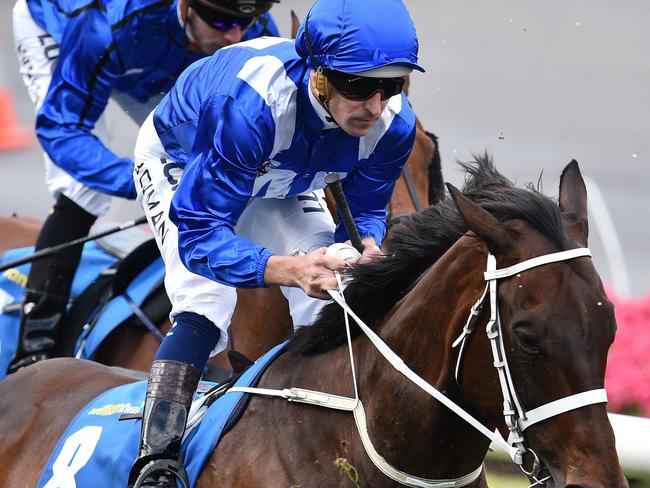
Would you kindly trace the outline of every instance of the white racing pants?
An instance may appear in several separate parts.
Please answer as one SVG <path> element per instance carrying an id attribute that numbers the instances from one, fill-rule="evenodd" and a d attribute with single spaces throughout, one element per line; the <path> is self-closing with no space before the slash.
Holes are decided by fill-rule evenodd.
<path id="1" fill-rule="evenodd" d="M 32 17 L 25 0 L 17 0 L 13 10 L 13 27 L 15 47 L 17 51 L 22 78 L 37 112 L 40 108 L 48 91 L 54 67 L 59 57 L 59 46 L 49 34 L 36 24 Z M 106 215 L 110 207 L 111 196 L 86 187 L 76 180 L 60 167 L 53 163 L 48 155 L 44 152 L 45 172 L 45 180 L 48 190 L 56 199 L 61 193 L 88 212 L 96 216 Z M 112 97 L 139 126 L 149 113 L 157 104 L 161 97 L 156 97 L 143 105 L 127 96 L 116 92 Z M 93 132 L 101 141 L 106 142 L 108 138 L 104 117 L 100 117 Z"/>
<path id="2" fill-rule="evenodd" d="M 182 312 L 193 312 L 204 316 L 221 329 L 221 340 L 212 354 L 218 353 L 226 347 L 230 321 L 236 304 L 236 289 L 190 272 L 181 261 L 178 250 L 178 232 L 176 227 L 169 219 L 169 210 L 174 191 L 183 172 L 169 157 L 164 150 L 153 125 L 153 116 L 149 115 L 138 135 L 134 157 L 135 164 L 134 175 L 136 189 L 149 223 L 152 227 L 166 267 L 165 287 L 172 304 L 171 318 Z M 305 195 L 283 199 L 252 198 L 235 227 L 236 234 L 267 248 L 277 255 L 289 255 L 297 251 L 307 252 L 332 244 L 334 240 L 334 222 L 326 206 L 322 189 Z M 282 287 L 282 291 L 288 302 L 295 329 L 311 323 L 325 301 L 308 297 L 300 288 Z M 165 225 L 164 241 L 156 230 Z M 324 211 L 313 211 L 316 207 Z"/>

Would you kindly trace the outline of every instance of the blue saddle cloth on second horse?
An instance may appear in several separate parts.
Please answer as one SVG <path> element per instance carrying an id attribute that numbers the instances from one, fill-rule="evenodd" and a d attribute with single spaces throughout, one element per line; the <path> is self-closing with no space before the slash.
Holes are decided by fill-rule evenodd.
<path id="1" fill-rule="evenodd" d="M 125 290 L 132 303 L 127 300 L 124 294 L 111 297 L 107 304 L 100 309 L 92 322 L 92 327 L 86 327 L 78 338 L 74 351 L 76 357 L 92 360 L 103 342 L 110 333 L 133 315 L 132 302 L 139 306 L 150 296 L 153 291 L 161 287 L 164 277 L 164 265 L 161 258 L 157 257 L 131 280 Z M 27 263 L 15 268 L 11 268 L 0 274 L 0 351 L 0 380 L 5 377 L 7 367 L 17 347 L 20 320 L 19 305 L 22 300 L 31 264 Z M 134 232 L 130 242 L 126 242 L 124 249 L 118 250 L 116 245 L 104 240 L 100 243 L 89 242 L 84 245 L 81 261 L 72 284 L 71 297 L 75 300 L 86 291 L 98 278 L 102 272 L 118 265 L 123 257 L 139 245 L 151 239 L 150 235 Z M 5 263 L 33 254 L 33 247 L 8 250 L 2 257 L 1 262 Z M 113 248 L 108 248 L 106 244 L 112 244 Z"/>
<path id="2" fill-rule="evenodd" d="M 146 389 L 146 382 L 137 382 L 114 388 L 97 397 L 82 409 L 69 425 L 57 444 L 36 488 L 47 488 L 65 486 L 108 488 L 126 486 L 128 474 L 137 454 L 141 420 L 119 420 L 122 414 L 141 413 Z M 205 410 L 199 407 L 207 397 L 198 393 L 190 415 L 190 421 L 181 450 L 191 487 L 195 486 L 203 466 L 217 445 L 231 416 L 241 401 L 245 401 L 249 394 L 238 392 L 226 392 Z M 269 364 L 285 349 L 286 341 L 270 350 L 241 375 L 234 386 L 254 386 Z M 202 414 L 200 421 L 194 420 L 197 415 Z"/>
<path id="3" fill-rule="evenodd" d="M 11 305 L 22 303 L 24 291 L 26 285 L 31 263 L 27 263 L 18 267 L 8 269 L 0 275 L 0 325 L 0 379 L 4 378 L 7 367 L 16 349 L 18 340 L 20 315 L 17 307 L 11 308 Z M 76 297 L 92 283 L 101 271 L 115 264 L 117 258 L 107 253 L 94 242 L 85 244 L 81 261 L 72 286 L 71 297 Z M 3 264 L 29 255 L 34 252 L 34 247 L 26 247 L 7 251 L 2 258 Z"/>

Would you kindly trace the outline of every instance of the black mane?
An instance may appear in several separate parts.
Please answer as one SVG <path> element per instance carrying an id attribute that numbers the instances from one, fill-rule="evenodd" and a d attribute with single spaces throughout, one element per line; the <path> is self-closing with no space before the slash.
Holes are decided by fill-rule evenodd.
<path id="1" fill-rule="evenodd" d="M 401 219 L 384 243 L 384 250 L 387 256 L 367 264 L 355 267 L 351 272 L 353 280 L 345 291 L 346 301 L 359 317 L 371 327 L 377 324 L 402 296 L 409 290 L 411 285 L 466 232 L 467 228 L 449 194 L 435 205 Z M 556 243 L 560 249 L 566 249 L 567 244 L 557 204 L 531 186 L 524 189 L 516 187 L 496 170 L 489 155 L 485 154 L 469 163 L 459 163 L 467 172 L 463 192 L 466 196 L 502 221 L 518 219 L 526 221 Z M 313 326 L 301 328 L 292 338 L 289 350 L 299 354 L 316 354 L 327 351 L 344 343 L 346 338 L 342 309 L 334 302 L 324 306 Z M 361 332 L 355 324 L 352 328 L 353 337 Z"/>

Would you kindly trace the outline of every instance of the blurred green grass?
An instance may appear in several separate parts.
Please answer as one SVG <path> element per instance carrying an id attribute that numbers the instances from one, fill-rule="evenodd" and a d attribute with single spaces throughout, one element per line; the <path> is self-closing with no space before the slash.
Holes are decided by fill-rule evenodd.
<path id="1" fill-rule="evenodd" d="M 505 463 L 486 462 L 488 484 L 490 488 L 528 488 L 530 484 L 527 478 L 517 472 L 513 466 Z M 630 488 L 650 488 L 650 483 L 637 480 L 630 480 Z"/>
<path id="2" fill-rule="evenodd" d="M 491 472 L 488 472 L 487 476 L 488 480 L 488 484 L 490 488 L 527 488 L 529 485 L 526 478 L 522 475 L 513 475 L 499 474 Z"/>

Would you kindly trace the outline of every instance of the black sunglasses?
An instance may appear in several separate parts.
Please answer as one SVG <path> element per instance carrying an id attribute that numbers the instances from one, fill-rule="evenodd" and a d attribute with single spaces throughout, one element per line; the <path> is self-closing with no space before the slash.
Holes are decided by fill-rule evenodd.
<path id="1" fill-rule="evenodd" d="M 386 78 L 375 78 L 359 76 L 328 69 L 323 69 L 323 73 L 327 78 L 335 89 L 344 97 L 350 100 L 360 101 L 369 99 L 377 92 L 381 92 L 381 100 L 384 101 L 402 92 L 403 86 L 406 80 L 406 77 Z"/>
<path id="2" fill-rule="evenodd" d="M 231 16 L 217 11 L 198 2 L 192 2 L 190 5 L 200 18 L 209 25 L 215 29 L 223 32 L 228 31 L 239 26 L 243 31 L 250 26 L 256 18 L 254 17 L 245 17 Z"/>

